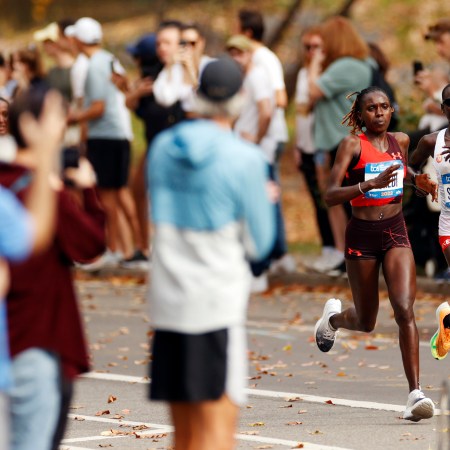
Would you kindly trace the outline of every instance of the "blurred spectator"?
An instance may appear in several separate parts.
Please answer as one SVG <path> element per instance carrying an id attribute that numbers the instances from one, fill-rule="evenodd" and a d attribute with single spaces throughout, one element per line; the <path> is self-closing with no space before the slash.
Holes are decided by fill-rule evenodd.
<path id="1" fill-rule="evenodd" d="M 86 160 L 80 160 L 79 168 L 68 169 L 64 175 L 80 193 L 83 200 L 82 207 L 66 188 L 58 191 L 56 230 L 49 248 L 45 251 L 35 255 L 24 262 L 10 265 L 11 283 L 7 299 L 10 350 L 13 358 L 12 368 L 14 381 L 11 397 L 11 406 L 13 426 L 13 449 L 57 450 L 63 434 L 72 392 L 73 379 L 79 374 L 87 371 L 89 367 L 88 357 L 81 320 L 76 300 L 71 268 L 73 261 L 86 261 L 94 258 L 104 251 L 104 214 L 99 205 L 94 189 L 95 177 L 92 169 Z M 41 89 L 33 89 L 19 95 L 13 103 L 10 113 L 10 130 L 19 147 L 15 163 L 0 166 L 0 184 L 13 190 L 21 201 L 27 194 L 35 163 L 37 157 L 19 128 L 19 118 L 27 111 L 37 118 L 41 114 L 45 92 Z M 40 146 L 61 144 L 66 116 L 60 105 L 46 123 L 38 122 L 35 127 L 35 142 L 41 142 Z"/>
<path id="2" fill-rule="evenodd" d="M 322 253 L 321 258 L 326 260 L 336 251 L 334 248 L 334 242 L 328 218 L 328 212 L 322 197 L 326 187 L 326 180 L 322 165 L 316 165 L 315 155 L 316 151 L 313 137 L 314 121 L 314 115 L 309 100 L 308 71 L 312 56 L 316 52 L 321 50 L 323 44 L 318 27 L 313 27 L 306 30 L 302 36 L 302 42 L 304 55 L 303 66 L 300 70 L 297 77 L 295 98 L 296 112 L 296 154 L 298 168 L 302 173 L 305 178 L 314 206 L 318 228 L 322 243 Z M 321 264 L 320 258 L 314 262 Z"/>
<path id="3" fill-rule="evenodd" d="M 241 69 L 228 57 L 208 63 L 200 76 L 197 113 L 204 119 L 183 122 L 160 134 L 155 140 L 150 151 L 148 168 L 150 187 L 152 215 L 155 226 L 153 253 L 153 268 L 150 300 L 152 325 L 156 330 L 153 338 L 150 399 L 168 401 L 175 429 L 175 449 L 208 450 L 219 448 L 225 450 L 233 450 L 239 405 L 245 404 L 245 383 L 247 368 L 245 333 L 246 312 L 250 281 L 247 258 L 254 259 L 263 257 L 271 248 L 274 227 L 272 209 L 266 189 L 266 164 L 258 148 L 236 137 L 231 131 L 232 123 L 238 113 L 242 100 L 239 93 L 242 82 Z"/>
<path id="4" fill-rule="evenodd" d="M 263 44 L 263 39 L 265 28 L 262 14 L 258 10 L 242 9 L 238 13 L 239 25 L 239 32 L 245 35 L 252 41 L 253 47 L 253 63 L 257 66 L 262 67 L 268 75 L 275 98 L 275 112 L 270 123 L 269 134 L 275 139 L 276 145 L 275 157 L 271 163 L 273 167 L 273 178 L 278 183 L 280 182 L 278 170 L 279 161 L 284 149 L 285 144 L 288 140 L 288 135 L 287 126 L 285 118 L 285 109 L 287 106 L 287 95 L 285 86 L 283 68 L 277 55 Z M 278 216 L 279 224 L 278 235 L 275 247 L 272 253 L 271 271 L 295 272 L 296 268 L 295 262 L 290 255 L 287 254 L 287 245 L 285 235 L 284 224 L 281 207 L 281 202 L 277 207 L 279 210 Z"/>
<path id="5" fill-rule="evenodd" d="M 192 113 L 193 107 L 194 90 L 198 84 L 199 75 L 210 58 L 203 54 L 205 47 L 205 39 L 198 25 L 192 24 L 186 25 L 173 21 L 161 23 L 157 37 L 157 50 L 164 67 L 156 79 L 153 88 L 153 92 L 157 102 L 166 107 L 171 106 L 179 102 L 184 113 Z M 168 45 L 169 39 L 171 44 L 170 50 Z M 174 45 L 178 35 L 178 43 Z"/>
<path id="6" fill-rule="evenodd" d="M 274 180 L 273 168 L 277 143 L 274 137 L 270 135 L 269 128 L 275 109 L 275 96 L 267 73 L 261 66 L 257 66 L 252 62 L 253 54 L 253 45 L 251 40 L 243 35 L 234 35 L 227 41 L 226 46 L 228 53 L 239 65 L 243 69 L 244 77 L 242 90 L 244 94 L 244 104 L 241 112 L 234 125 L 234 130 L 241 138 L 258 145 L 264 155 L 266 161 L 270 168 L 270 179 Z M 252 264 L 253 279 L 252 292 L 263 292 L 268 289 L 267 270 L 270 266 L 271 258 Z"/>
<path id="7" fill-rule="evenodd" d="M 284 144 L 288 141 L 288 134 L 284 111 L 288 102 L 284 79 L 283 67 L 277 55 L 263 44 L 263 39 L 265 28 L 263 17 L 259 11 L 253 10 L 243 9 L 239 11 L 239 32 L 251 39 L 254 47 L 253 56 L 253 63 L 258 66 L 262 66 L 269 76 L 275 95 L 277 109 L 271 124 L 271 134 L 277 138 L 277 149 L 275 163 L 277 165 L 284 148 Z"/>
<path id="8" fill-rule="evenodd" d="M 324 22 L 319 29 L 323 42 L 323 49 L 313 55 L 309 69 L 309 92 L 310 102 L 314 109 L 315 118 L 314 137 L 315 148 L 318 152 L 316 160 L 328 171 L 333 165 L 339 143 L 348 134 L 348 130 L 341 122 L 351 105 L 351 101 L 346 97 L 353 92 L 362 90 L 371 84 L 372 69 L 367 60 L 369 53 L 368 46 L 348 19 L 336 15 Z M 342 204 L 328 208 L 329 219 L 337 252 L 319 269 L 323 271 L 345 270 L 344 256 L 345 242 L 345 229 L 347 222 L 347 217 Z"/>
<path id="9" fill-rule="evenodd" d="M 50 172 L 54 166 L 59 146 L 58 128 L 62 133 L 63 120 L 53 121 L 53 114 L 61 114 L 60 98 L 47 98 L 46 107 L 37 124 L 32 119 L 22 123 L 21 132 L 26 138 L 35 159 L 35 166 L 34 177 L 29 187 L 29 192 L 25 199 L 25 205 L 28 211 L 25 210 L 12 192 L 0 187 L 0 448 L 6 450 L 10 449 L 10 404 L 8 396 L 11 386 L 10 364 L 7 333 L 7 323 L 5 298 L 9 287 L 9 272 L 5 259 L 17 262 L 29 256 L 31 252 L 42 252 L 48 245 L 53 237 L 56 193 L 51 187 L 49 181 Z M 40 445 L 40 436 L 37 436 L 38 449 Z M 45 135 L 45 130 L 50 131 L 49 135 Z M 36 130 L 35 126 L 42 127 Z M 0 172 L 3 167 L 0 163 Z"/>
<path id="10" fill-rule="evenodd" d="M 11 66 L 8 60 L 4 56 L 4 55 L 0 53 L 0 97 L 4 98 L 9 101 L 12 97 L 17 85 L 16 81 L 12 79 L 12 73 Z"/>
<path id="11" fill-rule="evenodd" d="M 123 255 L 125 264 L 147 262 L 146 249 L 140 238 L 139 228 L 134 201 L 127 186 L 130 161 L 130 125 L 128 111 L 124 111 L 124 97 L 112 81 L 112 73 L 121 69 L 113 55 L 102 48 L 102 29 L 100 23 L 91 18 L 85 17 L 80 19 L 72 26 L 66 28 L 65 35 L 74 37 L 79 50 L 88 56 L 89 64 L 84 93 L 84 107 L 80 110 L 72 110 L 69 119 L 69 123 L 78 123 L 86 121 L 88 125 L 87 138 L 87 156 L 93 166 L 97 176 L 99 195 L 107 216 L 108 251 L 97 261 L 84 268 L 88 270 L 97 270 L 107 265 L 117 265 Z M 137 250 L 133 253 L 133 249 L 126 246 L 126 232 L 119 227 L 126 225 L 119 222 L 122 212 L 131 230 Z"/>
<path id="12" fill-rule="evenodd" d="M 53 62 L 53 66 L 48 70 L 45 78 L 49 86 L 58 90 L 69 103 L 72 99 L 72 92 L 70 76 L 71 70 L 75 59 L 71 50 L 60 43 L 62 33 L 59 25 L 55 22 L 48 24 L 45 28 L 35 32 L 33 36 L 35 41 L 42 43 L 43 50 L 46 54 Z"/>
<path id="13" fill-rule="evenodd" d="M 443 18 L 434 24 L 428 27 L 428 31 L 424 36 L 426 40 L 434 41 L 438 55 L 448 62 L 450 62 L 450 18 Z M 441 95 L 442 88 L 450 81 L 449 74 L 447 74 L 446 81 L 442 80 L 436 80 L 430 71 L 422 70 L 416 74 L 415 79 L 416 84 L 431 98 L 440 104 L 442 100 Z"/>
<path id="14" fill-rule="evenodd" d="M 143 36 L 135 43 L 127 47 L 127 51 L 132 55 L 140 71 L 140 77 L 130 85 L 126 97 L 126 105 L 133 110 L 144 123 L 147 148 L 137 165 L 135 174 L 132 184 L 132 191 L 136 204 L 142 242 L 149 248 L 149 218 L 147 192 L 145 178 L 147 155 L 148 149 L 155 136 L 176 123 L 184 116 L 179 102 L 169 107 L 164 107 L 157 102 L 153 94 L 153 82 L 163 68 L 163 64 L 157 54 L 157 34 L 151 33 Z M 167 33 L 170 37 L 171 32 L 166 33 L 162 28 L 158 34 L 162 37 Z"/>
<path id="15" fill-rule="evenodd" d="M 5 136 L 9 131 L 9 102 L 5 99 L 2 97 L 0 97 L 0 136 Z"/>
<path id="16" fill-rule="evenodd" d="M 20 92 L 26 91 L 30 87 L 39 88 L 43 88 L 47 87 L 47 83 L 45 81 L 45 73 L 42 61 L 42 57 L 38 48 L 33 44 L 26 48 L 18 50 L 12 54 L 12 78 L 17 82 L 17 86 L 13 94 L 14 97 Z"/>
<path id="17" fill-rule="evenodd" d="M 9 109 L 10 105 L 8 101 L 0 96 L 0 162 L 10 162 L 14 160 L 16 152 L 16 145 L 14 140 L 9 134 Z"/>

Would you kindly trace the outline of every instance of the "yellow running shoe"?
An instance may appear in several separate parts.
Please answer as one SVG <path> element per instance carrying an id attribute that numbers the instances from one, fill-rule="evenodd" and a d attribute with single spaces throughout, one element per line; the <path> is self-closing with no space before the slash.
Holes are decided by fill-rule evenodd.
<path id="1" fill-rule="evenodd" d="M 444 359 L 447 355 L 447 353 L 446 353 L 442 356 L 439 355 L 437 351 L 437 347 L 436 342 L 438 336 L 438 332 L 437 330 L 430 340 L 430 347 L 431 353 L 434 358 L 438 360 Z"/>
<path id="2" fill-rule="evenodd" d="M 450 328 L 448 328 L 444 325 L 444 321 L 448 315 L 450 317 L 450 306 L 448 302 L 444 302 L 436 309 L 436 318 L 438 322 L 438 328 L 436 332 L 433 336 L 430 341 L 431 352 L 433 356 L 437 359 L 441 359 L 445 358 L 447 354 L 450 349 Z"/>

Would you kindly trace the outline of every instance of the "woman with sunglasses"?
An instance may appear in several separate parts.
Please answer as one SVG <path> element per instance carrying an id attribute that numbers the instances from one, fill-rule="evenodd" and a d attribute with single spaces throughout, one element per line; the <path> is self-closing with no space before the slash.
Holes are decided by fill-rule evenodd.
<path id="1" fill-rule="evenodd" d="M 449 267 L 448 271 L 450 275 L 450 126 L 446 128 L 426 135 L 421 138 L 416 149 L 412 154 L 410 158 L 410 165 L 417 170 L 423 167 L 429 157 L 433 158 L 433 165 L 436 171 L 437 177 L 441 210 L 439 220 L 439 242 Z M 446 357 L 447 353 L 450 349 L 450 323 L 447 324 L 447 317 L 450 313 L 450 307 L 448 303 L 444 302 L 437 308 L 436 315 L 438 323 L 438 329 L 430 341 L 431 353 L 437 359 L 442 359 Z M 444 87 L 442 94 L 442 99 L 441 110 L 447 120 L 448 124 L 450 124 L 450 83 Z"/>

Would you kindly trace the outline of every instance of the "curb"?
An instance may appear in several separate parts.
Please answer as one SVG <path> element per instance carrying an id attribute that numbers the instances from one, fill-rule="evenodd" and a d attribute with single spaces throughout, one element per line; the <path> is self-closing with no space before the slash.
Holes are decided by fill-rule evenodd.
<path id="1" fill-rule="evenodd" d="M 324 274 L 313 272 L 301 272 L 297 272 L 288 274 L 286 273 L 273 275 L 269 275 L 269 284 L 284 284 L 288 285 L 299 284 L 309 286 L 319 286 L 317 285 L 332 286 L 349 287 L 347 276 L 331 276 Z M 106 268 L 98 271 L 89 273 L 76 268 L 76 280 L 92 280 L 113 277 L 125 277 L 138 278 L 142 280 L 148 279 L 149 274 L 147 270 L 143 270 L 115 268 Z M 424 277 L 417 277 L 417 291 L 426 293 L 444 295 L 450 295 L 450 283 L 436 280 Z M 385 290 L 386 286 L 384 278 L 380 275 L 379 283 L 379 287 Z"/>

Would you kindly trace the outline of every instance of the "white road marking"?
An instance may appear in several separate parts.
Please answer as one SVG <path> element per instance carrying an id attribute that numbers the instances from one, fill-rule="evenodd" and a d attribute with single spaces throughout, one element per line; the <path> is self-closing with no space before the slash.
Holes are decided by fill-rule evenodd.
<path id="1" fill-rule="evenodd" d="M 358 408 L 376 410 L 400 412 L 404 412 L 404 405 L 399 405 L 382 403 L 365 401 L 352 400 L 329 397 L 316 396 L 308 394 L 278 391 L 255 389 L 246 389 L 246 394 L 250 396 L 285 399 L 295 398 L 299 398 L 307 402 L 322 404 L 331 400 L 334 405 Z M 148 378 L 116 374 L 91 372 L 81 376 L 85 378 L 112 381 L 149 384 Z M 436 410 L 434 415 L 440 415 L 440 410 Z"/>
<path id="2" fill-rule="evenodd" d="M 237 440 L 249 441 L 267 444 L 271 444 L 285 446 L 290 448 L 294 448 L 301 442 L 305 450 L 351 450 L 351 449 L 320 444 L 321 445 L 300 441 L 296 441 L 260 436 L 241 434 L 235 434 Z M 151 426 L 154 430 L 144 430 L 138 432 L 143 436 L 150 436 L 170 433 L 174 431 L 173 427 L 160 424 L 153 424 L 141 422 L 118 420 L 83 415 L 69 414 L 70 419 L 81 418 L 87 421 L 113 423 L 123 425 L 130 425 L 134 426 L 141 425 Z M 67 439 L 62 440 L 62 444 L 78 443 L 101 440 L 124 438 L 130 437 L 129 435 L 117 436 L 103 436 L 99 435 L 97 436 L 83 437 Z M 60 450 L 77 450 L 82 448 L 74 447 L 65 448 L 61 447 Z"/>
<path id="3" fill-rule="evenodd" d="M 150 428 L 159 430 L 159 432 L 168 432 L 173 431 L 173 427 L 168 425 L 164 425 L 144 422 L 131 421 L 120 419 L 116 419 L 93 416 L 84 415 L 69 413 L 68 417 L 72 419 L 80 419 L 93 422 L 100 422 L 104 423 L 125 425 L 132 426 L 137 426 L 144 425 Z"/>
<path id="4" fill-rule="evenodd" d="M 351 450 L 346 448 L 331 446 L 320 444 L 321 445 L 300 441 L 296 441 L 286 440 L 274 438 L 269 438 L 261 436 L 257 436 L 241 434 L 234 435 L 239 440 L 258 442 L 269 444 L 281 445 L 286 446 L 290 448 L 298 448 L 298 444 L 303 444 L 303 449 L 308 450 Z"/>
<path id="5" fill-rule="evenodd" d="M 62 445 L 59 448 L 59 450 L 96 450 L 94 449 L 93 449 L 85 447 L 78 447 Z"/>

